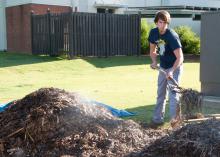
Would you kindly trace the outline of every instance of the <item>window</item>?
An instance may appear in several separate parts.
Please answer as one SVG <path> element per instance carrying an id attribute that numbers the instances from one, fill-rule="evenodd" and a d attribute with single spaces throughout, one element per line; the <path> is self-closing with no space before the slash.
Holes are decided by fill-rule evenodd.
<path id="1" fill-rule="evenodd" d="M 111 14 L 115 13 L 115 10 L 113 9 L 101 8 L 97 8 L 97 13 L 111 13 Z"/>
<path id="2" fill-rule="evenodd" d="M 101 8 L 97 8 L 97 13 L 105 13 L 105 10 L 107 9 Z"/>

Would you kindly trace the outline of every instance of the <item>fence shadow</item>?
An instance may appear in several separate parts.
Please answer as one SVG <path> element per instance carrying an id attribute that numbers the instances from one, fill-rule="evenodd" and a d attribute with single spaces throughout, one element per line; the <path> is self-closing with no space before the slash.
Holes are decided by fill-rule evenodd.
<path id="1" fill-rule="evenodd" d="M 61 60 L 63 58 L 55 57 L 43 56 L 39 56 L 24 54 L 9 53 L 5 52 L 0 52 L 0 68 L 7 67 L 9 67 L 21 65 L 25 65 L 37 63 L 49 62 Z"/>
<path id="2" fill-rule="evenodd" d="M 150 64 L 151 60 L 149 56 L 115 56 L 111 57 L 106 57 L 108 58 L 102 57 L 84 57 L 80 58 L 82 59 L 98 68 L 103 68 L 120 66 L 139 65 Z M 22 54 L 14 53 L 0 52 L 0 68 L 3 67 L 8 67 L 21 65 L 32 64 L 36 63 L 49 62 L 61 60 L 64 58 L 60 57 L 52 57 L 44 55 L 41 56 L 35 55 Z M 185 60 L 183 61 L 186 63 L 196 63 L 200 62 L 200 56 L 188 55 L 184 56 Z"/>
<path id="3" fill-rule="evenodd" d="M 110 57 L 104 58 L 103 56 L 100 60 L 100 57 L 86 57 L 81 59 L 83 59 L 89 63 L 93 65 L 98 68 L 103 68 L 119 66 L 137 65 L 150 64 L 151 64 L 151 61 L 150 56 L 112 56 L 114 57 Z M 198 55 L 190 55 L 186 54 L 188 55 L 184 55 L 184 63 L 199 63 L 200 61 L 200 56 Z M 159 61 L 159 56 L 158 59 Z"/>
<path id="4" fill-rule="evenodd" d="M 113 56 L 115 57 L 101 58 L 102 59 L 95 57 L 91 57 L 81 58 L 83 59 L 89 63 L 93 65 L 98 68 L 103 68 L 112 67 L 121 66 L 136 65 L 151 64 L 149 56 Z"/>

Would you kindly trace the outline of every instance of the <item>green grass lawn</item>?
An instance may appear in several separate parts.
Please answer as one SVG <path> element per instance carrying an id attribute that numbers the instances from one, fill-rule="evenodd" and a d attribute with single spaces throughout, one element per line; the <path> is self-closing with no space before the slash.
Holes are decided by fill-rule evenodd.
<path id="1" fill-rule="evenodd" d="M 154 105 L 155 104 L 156 94 L 157 71 L 151 70 L 149 66 L 150 62 L 150 58 L 146 56 L 135 57 L 137 56 L 121 57 L 97 58 L 81 58 L 70 60 L 59 58 L 55 58 L 44 56 L 21 55 L 9 53 L 2 53 L 0 55 L 0 103 L 4 103 L 24 97 L 27 94 L 43 87 L 55 87 L 71 91 L 78 92 L 87 97 L 107 104 L 120 109 L 126 109 L 130 111 L 138 112 L 138 116 L 130 117 L 135 120 L 148 122 L 152 114 Z M 200 90 L 199 71 L 199 62 L 186 61 L 184 67 L 184 71 L 181 83 L 182 87 Z"/>

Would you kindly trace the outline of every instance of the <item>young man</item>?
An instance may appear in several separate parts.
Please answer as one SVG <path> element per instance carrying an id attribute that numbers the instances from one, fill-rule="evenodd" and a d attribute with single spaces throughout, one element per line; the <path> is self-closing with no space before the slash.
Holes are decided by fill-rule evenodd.
<path id="1" fill-rule="evenodd" d="M 164 121 L 167 89 L 169 90 L 169 104 L 170 110 L 171 125 L 177 121 L 177 117 L 178 115 L 177 110 L 179 107 L 179 94 L 175 92 L 170 91 L 168 87 L 168 83 L 170 83 L 169 77 L 171 77 L 178 82 L 179 82 L 181 72 L 182 72 L 183 55 L 182 48 L 179 37 L 176 32 L 168 28 L 171 19 L 169 14 L 166 10 L 157 12 L 154 20 L 156 27 L 151 30 L 149 35 L 148 40 L 150 44 L 150 55 L 152 60 L 152 64 L 150 65 L 152 69 L 157 69 L 157 57 L 159 54 L 160 60 L 160 66 L 166 73 L 159 72 L 158 79 L 157 99 L 155 108 L 152 120 L 153 123 L 158 124 L 162 124 Z"/>

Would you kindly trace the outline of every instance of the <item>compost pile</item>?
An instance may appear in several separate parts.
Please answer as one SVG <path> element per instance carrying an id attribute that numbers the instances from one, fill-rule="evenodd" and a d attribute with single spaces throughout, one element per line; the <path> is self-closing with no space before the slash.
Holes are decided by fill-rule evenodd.
<path id="1" fill-rule="evenodd" d="M 72 156 L 125 156 L 130 154 L 137 155 L 137 154 L 131 152 L 140 152 L 145 146 L 166 135 L 165 131 L 149 129 L 143 130 L 141 126 L 133 121 L 129 120 L 123 120 L 112 115 L 109 111 L 102 107 L 92 104 L 87 104 L 83 98 L 77 94 L 54 88 L 42 88 L 28 95 L 22 99 L 16 101 L 7 108 L 4 112 L 0 113 L 0 156 L 9 156 L 20 157 L 29 156 L 40 157 L 44 156 L 49 157 L 59 157 L 67 155 Z"/>
<path id="2" fill-rule="evenodd" d="M 177 85 L 169 84 L 169 88 L 170 88 L 172 92 L 176 92 L 177 93 L 180 95 L 180 99 L 181 109 L 183 113 L 184 114 L 188 117 L 192 116 L 195 112 L 201 112 L 202 108 L 202 102 L 203 94 L 200 92 L 196 90 L 190 88 L 186 89 L 187 88 L 183 88 Z"/>
<path id="3" fill-rule="evenodd" d="M 199 92 L 195 90 L 188 88 L 190 89 L 183 89 L 181 92 L 180 101 L 183 113 L 184 115 L 185 113 L 186 119 L 187 119 L 191 117 L 197 112 L 201 112 L 202 108 L 202 93 Z"/>
<path id="4" fill-rule="evenodd" d="M 150 157 L 220 157 L 220 122 L 219 120 L 211 119 L 213 120 L 208 120 L 201 123 L 191 124 L 189 124 L 173 132 L 169 135 L 155 141 L 155 143 L 149 146 L 150 145 L 147 146 L 145 150 L 140 153 L 139 156 Z"/>

